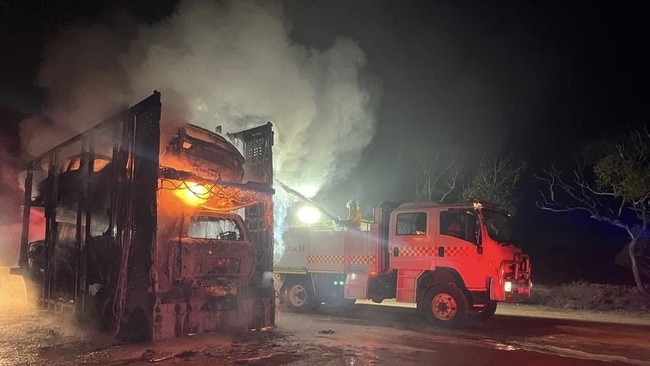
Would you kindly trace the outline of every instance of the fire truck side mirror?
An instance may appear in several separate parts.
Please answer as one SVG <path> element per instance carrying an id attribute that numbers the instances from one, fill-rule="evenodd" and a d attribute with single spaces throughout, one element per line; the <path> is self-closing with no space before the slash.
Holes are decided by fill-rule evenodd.
<path id="1" fill-rule="evenodd" d="M 393 246 L 393 257 L 398 257 L 399 255 L 399 247 L 395 246 L 394 248 Z"/>

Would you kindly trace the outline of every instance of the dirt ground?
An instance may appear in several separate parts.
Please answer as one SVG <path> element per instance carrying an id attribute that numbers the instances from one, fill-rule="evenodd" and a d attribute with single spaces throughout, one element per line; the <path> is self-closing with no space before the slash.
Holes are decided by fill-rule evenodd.
<path id="1" fill-rule="evenodd" d="M 446 361 L 438 364 L 463 365 L 463 356 L 487 362 L 473 362 L 479 365 L 498 365 L 518 357 L 528 361 L 529 365 L 560 364 L 559 361 L 571 361 L 567 365 L 597 365 L 650 364 L 629 362 L 623 358 L 612 357 L 602 360 L 577 353 L 573 346 L 560 350 L 535 350 L 535 363 L 524 354 L 526 341 L 519 340 L 510 342 L 498 335 L 494 338 L 482 336 L 482 332 L 492 333 L 491 328 L 454 331 L 428 329 L 411 318 L 411 309 L 374 310 L 373 306 L 359 304 L 354 312 L 343 317 L 311 314 L 295 314 L 278 312 L 277 328 L 232 334 L 210 333 L 153 343 L 137 344 L 121 344 L 109 334 L 100 334 L 75 326 L 67 313 L 30 310 L 4 307 L 0 319 L 0 365 L 213 365 L 321 365 L 325 366 L 352 365 L 426 365 L 428 360 Z M 597 317 L 598 321 L 650 325 L 650 316 L 625 316 L 621 314 L 588 314 L 539 308 L 528 306 L 506 305 L 499 308 L 502 319 L 512 319 L 512 314 L 546 318 L 555 316 L 581 319 Z M 545 342 L 556 348 L 559 343 L 565 348 L 568 342 L 555 343 L 551 336 L 534 335 L 536 347 Z M 405 325 L 396 327 L 390 322 L 394 313 L 398 322 L 405 319 Z M 644 358 L 646 353 L 637 355 L 636 360 Z M 576 354 L 553 355 L 568 351 Z"/>
<path id="2" fill-rule="evenodd" d="M 109 334 L 100 334 L 82 329 L 74 325 L 68 314 L 45 311 L 27 311 L 5 308 L 0 319 L 0 365 L 73 365 L 86 364 L 117 365 L 147 365 L 156 364 L 173 365 L 177 364 L 208 365 L 264 365 L 268 366 L 288 364 L 299 365 L 312 365 L 318 363 L 325 365 L 339 365 L 341 360 L 346 358 L 345 350 L 335 347 L 329 347 L 306 345 L 295 335 L 284 332 L 276 328 L 233 334 L 210 333 L 153 343 L 135 344 L 124 344 L 117 341 Z"/>
<path id="3" fill-rule="evenodd" d="M 361 301 L 351 311 L 344 314 L 296 314 L 277 311 L 275 328 L 231 334 L 210 333 L 153 343 L 135 344 L 121 344 L 110 334 L 97 333 L 74 324 L 69 313 L 40 310 L 30 307 L 19 297 L 21 282 L 3 281 L 0 287 L 0 365 L 265 365 L 317 365 L 322 366 L 355 365 L 416 365 L 429 364 L 452 365 L 499 365 L 510 363 L 533 365 L 650 365 L 650 347 L 640 340 L 650 338 L 650 313 L 600 312 L 570 311 L 528 305 L 500 304 L 495 318 L 486 324 L 458 330 L 437 329 L 421 322 L 412 306 L 399 306 L 389 303 L 381 306 Z"/>

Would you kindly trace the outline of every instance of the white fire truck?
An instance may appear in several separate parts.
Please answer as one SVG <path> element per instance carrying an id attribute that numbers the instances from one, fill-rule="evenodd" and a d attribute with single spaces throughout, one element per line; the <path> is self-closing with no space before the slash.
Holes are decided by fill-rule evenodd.
<path id="1" fill-rule="evenodd" d="M 356 299 L 369 299 L 380 304 L 384 299 L 394 299 L 398 302 L 417 304 L 417 309 L 435 324 L 449 327 L 458 325 L 467 319 L 485 321 L 495 313 L 498 302 L 517 302 L 531 295 L 531 269 L 529 257 L 513 242 L 510 215 L 495 205 L 474 201 L 465 203 L 442 205 L 431 202 L 414 202 L 398 205 L 392 202 L 380 202 L 374 209 L 374 220 L 366 230 L 317 230 L 306 227 L 289 229 L 284 235 L 284 253 L 274 266 L 280 306 L 298 312 L 316 308 L 343 309 L 353 304 Z"/>

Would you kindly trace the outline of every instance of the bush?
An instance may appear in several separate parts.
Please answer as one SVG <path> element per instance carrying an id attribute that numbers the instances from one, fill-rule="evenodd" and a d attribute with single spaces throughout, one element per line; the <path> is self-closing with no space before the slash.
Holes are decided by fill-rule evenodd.
<path id="1" fill-rule="evenodd" d="M 650 310 L 650 296 L 642 293 L 635 287 L 588 283 L 581 281 L 556 286 L 552 286 L 535 284 L 532 290 L 531 298 L 525 303 L 547 306 L 562 309 L 590 310 L 601 311 L 623 310 L 634 311 L 646 311 Z"/>

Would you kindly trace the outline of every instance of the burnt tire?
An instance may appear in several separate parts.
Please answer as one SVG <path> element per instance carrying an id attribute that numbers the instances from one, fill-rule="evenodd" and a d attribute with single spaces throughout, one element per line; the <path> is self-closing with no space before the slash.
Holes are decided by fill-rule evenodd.
<path id="1" fill-rule="evenodd" d="M 304 281 L 298 281 L 287 285 L 284 291 L 284 303 L 289 310 L 295 312 L 304 312 L 312 310 L 314 307 L 314 296 L 310 286 Z"/>
<path id="2" fill-rule="evenodd" d="M 491 318 L 495 314 L 497 307 L 497 301 L 490 301 L 485 304 L 483 308 L 476 312 L 471 312 L 468 316 L 469 320 L 476 322 L 485 322 Z"/>
<path id="3" fill-rule="evenodd" d="M 433 323 L 438 326 L 447 328 L 459 326 L 466 318 L 468 310 L 468 303 L 463 291 L 453 284 L 437 285 L 431 288 L 426 292 L 423 303 L 419 307 L 424 313 L 427 318 Z"/>

